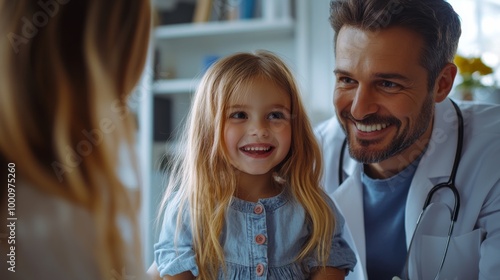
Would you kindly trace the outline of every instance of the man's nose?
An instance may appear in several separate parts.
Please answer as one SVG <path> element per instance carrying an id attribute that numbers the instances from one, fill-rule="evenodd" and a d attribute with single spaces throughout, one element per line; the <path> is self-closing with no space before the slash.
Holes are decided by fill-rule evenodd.
<path id="1" fill-rule="evenodd" d="M 359 86 L 357 89 L 351 105 L 351 114 L 356 120 L 361 120 L 372 114 L 376 113 L 378 109 L 378 105 L 376 103 L 376 97 L 374 92 L 367 87 Z"/>

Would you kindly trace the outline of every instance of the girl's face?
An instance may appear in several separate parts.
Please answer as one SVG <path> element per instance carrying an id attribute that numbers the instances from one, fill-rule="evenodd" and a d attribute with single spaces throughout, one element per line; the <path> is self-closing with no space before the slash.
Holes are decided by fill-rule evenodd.
<path id="1" fill-rule="evenodd" d="M 238 98 L 231 98 L 225 117 L 224 138 L 226 146 L 232 165 L 239 170 L 250 175 L 261 175 L 269 173 L 276 166 L 284 160 L 290 150 L 291 142 L 291 101 L 288 93 L 273 83 L 264 79 L 256 79 L 242 92 L 237 92 Z"/>

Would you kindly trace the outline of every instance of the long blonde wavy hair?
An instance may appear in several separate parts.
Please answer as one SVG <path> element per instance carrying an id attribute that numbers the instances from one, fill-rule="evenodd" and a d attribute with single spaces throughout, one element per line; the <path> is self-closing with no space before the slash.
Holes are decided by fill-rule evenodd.
<path id="1" fill-rule="evenodd" d="M 188 205 L 193 233 L 193 245 L 199 270 L 199 279 L 217 279 L 219 267 L 224 267 L 224 253 L 219 240 L 225 221 L 226 211 L 236 190 L 237 184 L 235 169 L 230 163 L 223 135 L 227 107 L 231 98 L 236 95 L 258 78 L 270 80 L 287 92 L 291 100 L 291 118 L 292 137 L 291 146 L 288 156 L 274 171 L 284 180 L 294 196 L 304 207 L 312 230 L 310 238 L 297 258 L 299 260 L 316 252 L 319 260 L 324 265 L 329 255 L 335 223 L 334 216 L 324 198 L 324 194 L 320 186 L 320 180 L 322 165 L 320 151 L 299 95 L 299 91 L 291 73 L 282 60 L 270 52 L 260 51 L 254 53 L 238 53 L 219 60 L 208 70 L 202 79 L 194 98 L 186 126 L 186 133 L 182 141 L 186 146 L 174 162 L 168 188 L 161 209 L 165 208 L 169 201 L 181 201 L 181 205 Z M 176 221 L 181 224 L 183 214 L 180 210 Z"/>
<path id="2" fill-rule="evenodd" d="M 132 150 L 134 144 L 135 122 L 127 108 L 127 98 L 133 90 L 141 76 L 146 59 L 151 27 L 151 12 L 150 1 L 124 0 L 68 0 L 46 1 L 20 0 L 0 0 L 0 164 L 5 167 L 10 162 L 15 163 L 18 179 L 26 182 L 43 192 L 65 200 L 77 206 L 87 209 L 93 218 L 96 232 L 95 258 L 100 267 L 102 278 L 107 280 L 111 270 L 121 271 L 132 251 L 140 259 L 140 246 L 137 221 L 137 212 L 140 199 L 136 196 L 131 197 L 117 174 L 120 142 Z M 132 222 L 134 238 L 133 244 L 126 243 L 116 221 L 124 216 Z M 7 201 L 2 190 L 2 202 Z"/>

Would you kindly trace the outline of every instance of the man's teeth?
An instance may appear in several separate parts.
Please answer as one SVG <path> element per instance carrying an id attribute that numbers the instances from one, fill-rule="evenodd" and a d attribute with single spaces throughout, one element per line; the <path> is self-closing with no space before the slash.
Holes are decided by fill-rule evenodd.
<path id="1" fill-rule="evenodd" d="M 389 125 L 387 124 L 379 124 L 367 125 L 356 123 L 356 125 L 357 129 L 363 132 L 368 132 L 377 131 L 385 128 Z"/>
<path id="2" fill-rule="evenodd" d="M 270 147 L 244 147 L 243 150 L 246 151 L 266 151 L 270 150 Z"/>

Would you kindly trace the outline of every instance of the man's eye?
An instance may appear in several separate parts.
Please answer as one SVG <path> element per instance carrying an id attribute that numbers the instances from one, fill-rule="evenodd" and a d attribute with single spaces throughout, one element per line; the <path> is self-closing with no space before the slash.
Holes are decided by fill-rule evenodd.
<path id="1" fill-rule="evenodd" d="M 286 117 L 284 113 L 282 112 L 271 112 L 268 116 L 269 119 L 285 119 Z"/>
<path id="2" fill-rule="evenodd" d="M 348 77 L 339 77 L 338 80 L 339 83 L 348 84 L 356 83 L 354 82 L 356 81 Z"/>
<path id="3" fill-rule="evenodd" d="M 231 113 L 229 117 L 231 118 L 238 119 L 245 119 L 247 117 L 246 113 L 242 112 L 233 112 L 235 113 Z"/>
<path id="4" fill-rule="evenodd" d="M 393 82 L 387 81 L 383 81 L 380 83 L 382 87 L 392 88 L 396 87 L 400 86 L 399 85 Z"/>
<path id="5" fill-rule="evenodd" d="M 402 90 L 404 88 L 400 84 L 389 81 L 380 81 L 379 83 L 379 87 L 383 90 L 390 93 L 396 93 Z"/>

